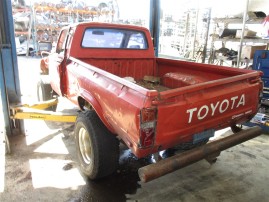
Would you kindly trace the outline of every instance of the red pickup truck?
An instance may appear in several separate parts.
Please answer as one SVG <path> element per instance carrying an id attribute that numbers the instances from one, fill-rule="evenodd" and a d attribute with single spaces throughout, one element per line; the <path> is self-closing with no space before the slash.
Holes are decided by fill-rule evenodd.
<path id="1" fill-rule="evenodd" d="M 256 71 L 167 59 L 155 57 L 153 44 L 149 31 L 143 27 L 90 22 L 91 23 L 80 23 L 63 28 L 59 36 L 56 51 L 47 57 L 42 59 L 41 67 L 44 77 L 48 77 L 53 91 L 59 95 L 64 96 L 80 107 L 81 111 L 78 116 L 75 127 L 75 137 L 81 169 L 91 180 L 111 174 L 117 167 L 119 155 L 119 141 L 124 142 L 138 159 L 169 148 L 182 147 L 193 148 L 199 145 L 204 144 L 213 136 L 215 131 L 227 127 L 233 127 L 249 120 L 256 114 L 259 106 L 259 97 L 262 91 L 261 73 Z"/>

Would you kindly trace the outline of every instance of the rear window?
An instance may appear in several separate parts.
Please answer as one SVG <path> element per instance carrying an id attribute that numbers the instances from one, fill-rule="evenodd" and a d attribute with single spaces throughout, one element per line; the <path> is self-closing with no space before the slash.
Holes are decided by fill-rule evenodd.
<path id="1" fill-rule="evenodd" d="M 124 49 L 146 49 L 148 48 L 148 44 L 146 40 L 146 38 L 143 32 L 141 32 L 130 30 L 109 29 L 105 28 L 89 28 L 85 30 L 85 31 L 82 42 L 82 47 L 87 48 L 103 48 Z"/>

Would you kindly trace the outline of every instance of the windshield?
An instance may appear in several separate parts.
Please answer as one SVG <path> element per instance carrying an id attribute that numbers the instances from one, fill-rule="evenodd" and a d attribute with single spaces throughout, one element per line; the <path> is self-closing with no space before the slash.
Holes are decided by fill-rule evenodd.
<path id="1" fill-rule="evenodd" d="M 148 48 L 148 44 L 146 40 L 146 38 L 143 32 L 141 32 L 130 30 L 109 29 L 105 28 L 89 28 L 85 30 L 84 36 L 82 42 L 82 47 L 87 48 L 103 48 L 124 49 L 146 49 Z"/>

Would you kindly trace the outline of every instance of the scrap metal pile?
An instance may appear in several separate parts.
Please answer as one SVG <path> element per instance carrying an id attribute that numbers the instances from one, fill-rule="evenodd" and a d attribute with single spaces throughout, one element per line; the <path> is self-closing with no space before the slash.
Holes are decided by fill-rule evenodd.
<path id="1" fill-rule="evenodd" d="M 36 33 L 38 39 L 54 41 L 56 36 L 61 28 L 71 23 L 85 21 L 93 21 L 100 18 L 105 16 L 106 18 L 111 19 L 115 12 L 113 4 L 101 3 L 95 6 L 88 6 L 85 2 L 81 1 L 62 1 L 56 0 L 52 2 L 44 1 L 39 1 L 35 3 L 31 6 L 23 6 L 13 3 L 13 13 L 15 33 L 17 35 L 25 35 L 29 34 L 29 30 L 35 29 Z"/>

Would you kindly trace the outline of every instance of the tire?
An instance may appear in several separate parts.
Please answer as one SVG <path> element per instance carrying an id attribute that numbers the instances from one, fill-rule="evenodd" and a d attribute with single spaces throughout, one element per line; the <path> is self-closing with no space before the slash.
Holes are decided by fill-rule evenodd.
<path id="1" fill-rule="evenodd" d="M 46 101 L 47 101 L 53 98 L 54 94 L 55 94 L 51 87 L 50 83 L 48 83 L 44 81 L 42 80 L 44 79 L 40 79 L 40 81 L 38 81 L 37 86 L 37 99 L 39 102 Z M 53 106 L 52 106 L 46 109 L 47 110 L 56 111 L 57 105 Z"/>
<path id="2" fill-rule="evenodd" d="M 52 89 L 50 85 L 51 84 L 46 84 L 41 81 L 39 81 L 37 85 L 37 95 L 38 101 L 46 101 L 52 99 Z"/>
<path id="3" fill-rule="evenodd" d="M 99 118 L 95 111 L 91 110 L 80 112 L 77 118 L 75 126 L 75 141 L 80 169 L 82 173 L 92 180 L 101 178 L 109 175 L 113 173 L 117 169 L 119 160 L 119 142 L 117 138 L 108 130 Z"/>
<path id="4" fill-rule="evenodd" d="M 34 49 L 33 48 L 29 48 L 28 52 L 28 56 L 32 56 L 33 57 L 35 53 L 34 54 Z"/>

